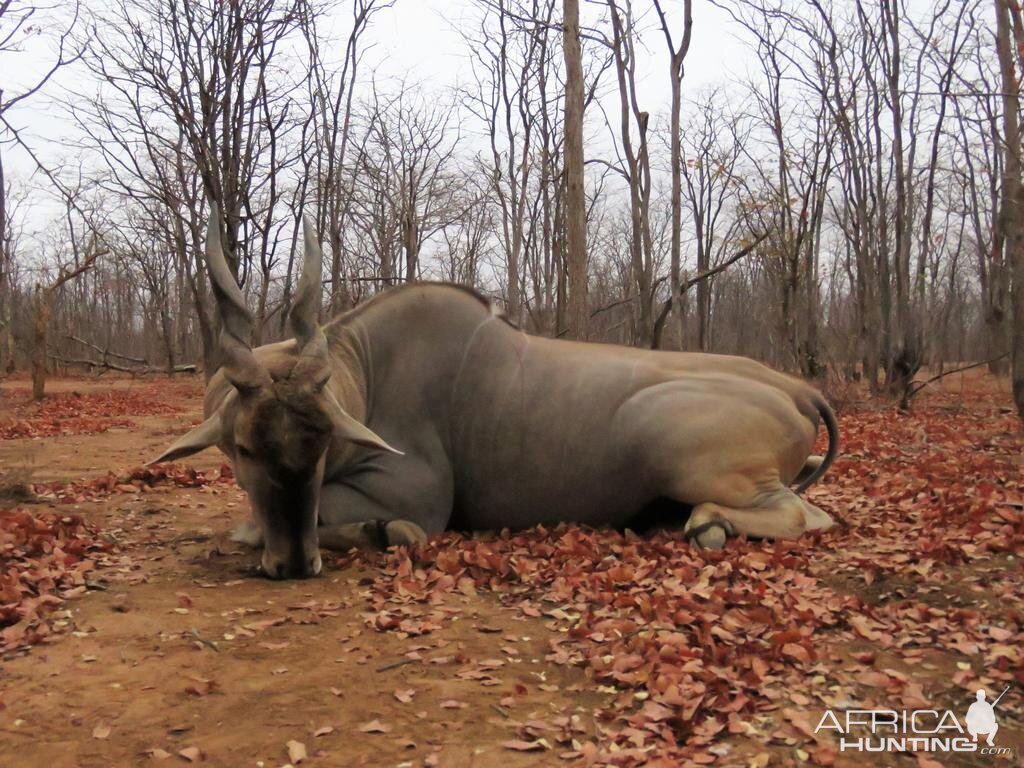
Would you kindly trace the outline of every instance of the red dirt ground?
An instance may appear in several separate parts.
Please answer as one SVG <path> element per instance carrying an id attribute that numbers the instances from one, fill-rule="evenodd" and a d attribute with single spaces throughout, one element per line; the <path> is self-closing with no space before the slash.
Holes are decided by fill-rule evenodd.
<path id="1" fill-rule="evenodd" d="M 1024 578 L 1024 502 L 1020 434 L 1004 384 L 967 375 L 928 389 L 908 417 L 888 407 L 852 406 L 841 414 L 843 457 L 809 497 L 844 523 L 835 531 L 790 543 L 733 542 L 721 553 L 699 552 L 670 532 L 645 537 L 572 528 L 471 538 L 448 534 L 416 551 L 331 557 L 319 580 L 274 583 L 257 576 L 258 554 L 229 543 L 224 535 L 248 508 L 215 450 L 199 455 L 185 467 L 145 473 L 137 468 L 201 415 L 200 384 L 181 380 L 80 379 L 51 382 L 55 397 L 40 408 L 27 403 L 27 381 L 0 383 L 0 491 L 0 614 L 0 766 L 108 766 L 197 763 L 212 766 L 449 766 L 473 768 L 561 765 L 1021 765 L 1024 754 Z M 1000 756 L 839 753 L 834 735 L 813 729 L 827 708 L 951 709 L 961 718 L 979 686 L 997 694 L 1010 685 L 998 708 Z M 18 499 L 24 484 L 32 485 L 33 500 Z"/>

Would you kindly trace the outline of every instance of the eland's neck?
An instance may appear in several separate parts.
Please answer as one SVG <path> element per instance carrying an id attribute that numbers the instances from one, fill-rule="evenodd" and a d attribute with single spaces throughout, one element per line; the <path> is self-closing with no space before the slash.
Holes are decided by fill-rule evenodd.
<path id="1" fill-rule="evenodd" d="M 476 295 L 456 287 L 438 284 L 414 284 L 383 293 L 356 309 L 337 318 L 325 327 L 333 354 L 344 360 L 356 375 L 356 385 L 361 386 L 368 419 L 382 403 L 401 403 L 401 407 L 435 415 L 445 423 L 455 380 L 467 350 L 478 330 L 485 324 L 504 322 Z"/>

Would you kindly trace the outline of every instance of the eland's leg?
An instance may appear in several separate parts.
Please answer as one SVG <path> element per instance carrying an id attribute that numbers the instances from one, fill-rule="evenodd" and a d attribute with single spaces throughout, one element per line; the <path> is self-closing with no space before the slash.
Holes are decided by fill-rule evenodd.
<path id="1" fill-rule="evenodd" d="M 350 486 L 329 482 L 322 487 L 318 511 L 319 523 L 317 530 L 318 543 L 321 548 L 337 551 L 346 551 L 353 548 L 366 549 L 381 549 L 390 546 L 418 544 L 427 541 L 428 531 L 419 523 L 401 516 L 402 512 L 385 508 Z M 256 522 L 249 520 L 236 525 L 228 536 L 231 541 L 257 548 L 263 546 L 263 533 Z M 430 532 L 443 531 L 442 527 Z"/>
<path id="2" fill-rule="evenodd" d="M 824 512 L 805 502 L 789 490 L 780 486 L 776 490 L 752 499 L 750 505 L 730 506 L 714 502 L 704 502 L 696 506 L 684 529 L 684 534 L 703 548 L 721 548 L 729 535 L 744 535 L 752 538 L 795 539 L 809 529 L 827 530 L 833 523 Z"/>
<path id="3" fill-rule="evenodd" d="M 819 510 L 805 503 L 785 486 L 807 477 L 821 466 L 822 458 L 811 454 L 818 430 L 817 422 L 798 407 L 803 395 L 784 384 L 727 375 L 701 384 L 686 377 L 644 388 L 621 406 L 616 416 L 622 432 L 635 448 L 641 466 L 652 481 L 654 493 L 693 507 L 683 532 L 702 546 L 720 547 L 731 534 L 763 538 L 797 538 L 809 528 L 826 529 L 832 522 Z"/>
<path id="4" fill-rule="evenodd" d="M 426 536 L 419 527 L 406 521 L 388 521 L 375 519 L 354 523 L 325 522 L 322 515 L 317 529 L 318 543 L 321 548 L 337 551 L 346 551 L 352 548 L 371 549 L 378 549 L 397 544 L 406 544 L 426 540 Z M 257 522 L 250 520 L 239 523 L 231 530 L 228 540 L 255 548 L 263 546 L 263 534 Z M 338 520 L 337 514 L 330 514 L 329 519 Z"/>
<path id="5" fill-rule="evenodd" d="M 346 551 L 353 548 L 362 549 L 384 549 L 388 544 L 383 531 L 383 526 L 374 521 L 355 523 L 319 525 L 317 529 L 318 544 L 320 548 L 336 551 Z"/>
<path id="6" fill-rule="evenodd" d="M 413 521 L 407 520 L 394 520 L 386 524 L 385 529 L 387 540 L 389 546 L 406 545 L 417 544 L 426 542 L 428 537 L 426 531 Z"/>
<path id="7" fill-rule="evenodd" d="M 381 549 L 390 546 L 408 545 L 422 543 L 427 540 L 427 533 L 414 522 L 406 520 L 393 520 L 388 522 L 376 521 L 357 523 L 322 525 L 317 528 L 318 541 L 321 548 L 337 551 L 346 551 L 353 548 L 366 549 Z"/>
<path id="8" fill-rule="evenodd" d="M 805 525 L 808 530 L 828 530 L 833 527 L 835 523 L 831 516 L 819 508 L 804 499 L 800 499 L 804 509 Z"/>
<path id="9" fill-rule="evenodd" d="M 328 525 L 319 525 L 317 530 L 318 544 L 322 548 L 338 551 L 346 551 L 352 548 L 361 548 L 366 549 L 383 548 L 391 544 L 408 542 L 392 542 L 386 532 L 385 525 L 372 521 L 370 522 Z M 229 534 L 229 540 L 255 548 L 263 546 L 263 533 L 254 521 L 245 521 L 234 527 Z"/>
<path id="10" fill-rule="evenodd" d="M 402 505 L 397 503 L 392 507 L 381 504 L 355 488 L 339 483 L 327 483 L 322 487 L 318 511 L 319 517 L 318 538 L 321 548 L 344 551 L 353 548 L 382 548 L 390 546 L 414 544 L 426 541 L 428 534 L 442 532 L 445 526 L 430 518 L 414 520 L 409 512 L 402 509 Z"/>

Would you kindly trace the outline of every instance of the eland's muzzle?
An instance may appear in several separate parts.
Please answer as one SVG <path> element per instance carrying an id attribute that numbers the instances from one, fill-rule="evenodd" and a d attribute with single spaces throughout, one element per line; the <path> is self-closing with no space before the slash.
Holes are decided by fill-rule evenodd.
<path id="1" fill-rule="evenodd" d="M 319 553 L 312 557 L 291 558 L 286 560 L 279 560 L 270 556 L 265 551 L 261 563 L 262 569 L 269 578 L 277 580 L 298 578 L 300 579 L 309 578 L 319 575 L 322 569 L 322 561 Z"/>

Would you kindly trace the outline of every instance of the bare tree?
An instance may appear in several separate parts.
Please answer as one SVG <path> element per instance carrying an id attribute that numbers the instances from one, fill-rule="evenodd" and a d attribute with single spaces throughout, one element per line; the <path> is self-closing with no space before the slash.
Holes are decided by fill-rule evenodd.
<path id="1" fill-rule="evenodd" d="M 684 74 L 684 62 L 689 50 L 692 33 L 692 0 L 684 0 L 683 13 L 683 29 L 677 46 L 660 0 L 653 0 L 669 53 L 669 69 L 671 89 L 670 122 L 670 159 L 672 179 L 671 188 L 671 265 L 670 288 L 673 299 L 673 310 L 679 325 L 678 348 L 683 349 L 685 319 L 683 311 L 681 284 L 682 202 L 682 153 L 681 138 L 682 82 Z M 705 331 L 703 325 L 700 332 L 701 343 L 699 348 L 704 349 Z M 706 283 L 702 282 L 699 291 L 707 291 Z M 706 317 L 700 302 L 702 319 Z M 655 346 L 660 346 L 659 340 L 655 338 Z"/>
<path id="2" fill-rule="evenodd" d="M 685 182 L 685 203 L 689 220 L 693 226 L 697 273 L 705 272 L 724 258 L 746 224 L 736 208 L 743 182 L 739 175 L 739 165 L 744 156 L 744 146 L 750 135 L 749 121 L 730 112 L 724 95 L 718 88 L 697 99 L 692 119 L 688 122 L 680 140 L 679 173 Z M 700 281 L 696 287 L 696 346 L 701 352 L 710 349 L 712 279 Z M 768 225 L 762 222 L 761 229 Z"/>
<path id="3" fill-rule="evenodd" d="M 260 334 L 267 310 L 268 278 L 277 265 L 281 221 L 278 207 L 284 193 L 285 175 L 299 157 L 285 137 L 301 123 L 294 114 L 296 85 L 306 77 L 285 42 L 297 33 L 306 8 L 296 0 L 245 0 L 225 6 L 211 0 L 180 5 L 148 0 L 141 2 L 118 2 L 93 12 L 87 66 L 107 87 L 92 104 L 77 108 L 82 126 L 91 123 L 90 135 L 101 145 L 112 140 L 113 148 L 103 154 L 124 192 L 141 187 L 172 216 L 181 216 L 179 251 L 198 257 L 201 238 L 204 197 L 216 201 L 224 212 L 229 266 L 243 284 L 254 270 L 261 272 L 256 333 Z M 188 269 L 202 332 L 206 374 L 211 375 L 219 365 L 213 316 L 207 306 L 201 266 L 193 262 Z M 182 201 L 190 173 L 198 173 L 202 194 Z"/>
<path id="4" fill-rule="evenodd" d="M 382 96 L 375 88 L 366 110 L 363 141 L 354 159 L 353 216 L 356 224 L 377 242 L 381 278 L 411 281 L 421 278 L 420 254 L 425 242 L 444 228 L 457 213 L 458 187 L 463 178 L 453 172 L 453 161 L 459 141 L 459 131 L 451 129 L 455 121 L 455 107 L 432 95 L 417 95 L 416 90 L 401 84 L 392 96 Z"/>
<path id="5" fill-rule="evenodd" d="M 13 278 L 14 264 L 14 239 L 12 231 L 12 223 L 8 214 L 8 185 L 4 175 L 2 148 L 0 146 L 0 370 L 12 373 L 14 366 L 13 312 L 14 288 Z"/>
<path id="6" fill-rule="evenodd" d="M 1024 21 L 1020 6 L 1007 0 L 995 0 L 996 20 L 996 48 L 1001 73 L 1003 112 L 1003 177 L 1001 206 L 999 222 L 1011 268 L 1012 290 L 1012 340 L 1011 351 L 1013 392 L 1019 415 L 1024 420 L 1024 182 L 1022 160 L 1022 132 L 1020 120 L 1020 72 L 1024 66 Z"/>
<path id="7" fill-rule="evenodd" d="M 567 320 L 568 335 L 572 338 L 587 339 L 588 306 L 587 248 L 586 237 L 586 209 L 584 189 L 584 149 L 583 145 L 584 89 L 578 0 L 563 0 L 563 47 L 566 75 L 564 162 L 564 171 L 566 178 L 566 257 L 568 281 L 568 305 Z"/>
<path id="8" fill-rule="evenodd" d="M 483 266 L 490 257 L 493 230 L 495 225 L 493 208 L 488 204 L 489 188 L 474 176 L 458 186 L 458 198 L 456 204 L 461 213 L 452 223 L 441 230 L 445 247 L 441 258 L 440 273 L 442 279 L 455 283 L 476 287 L 481 284 Z"/>
<path id="9" fill-rule="evenodd" d="M 48 335 L 53 297 L 67 284 L 75 280 L 94 267 L 98 259 L 107 252 L 95 220 L 81 222 L 82 232 L 77 231 L 75 214 L 81 210 L 77 193 L 82 192 L 80 187 L 69 193 L 65 199 L 68 243 L 70 247 L 70 257 L 65 264 L 59 264 L 56 276 L 49 282 L 36 282 L 34 290 L 34 330 L 32 368 L 33 399 L 40 400 L 44 398 L 47 369 Z"/>
<path id="10" fill-rule="evenodd" d="M 970 223 L 971 239 L 976 255 L 984 336 L 983 348 L 992 373 L 1000 375 L 1008 373 L 1009 328 L 1009 272 L 999 219 L 1003 158 L 1000 119 L 1002 90 L 994 84 L 1000 76 L 997 63 L 989 55 L 988 27 L 972 22 L 970 36 L 972 47 L 969 58 L 972 69 L 956 73 L 961 81 L 959 87 L 973 91 L 972 100 L 952 99 L 956 121 L 956 144 L 950 162 L 951 173 L 959 180 L 961 193 L 959 212 Z M 990 8 L 986 5 L 984 19 Z"/>
<path id="11" fill-rule="evenodd" d="M 80 88 L 62 99 L 74 120 L 67 139 L 86 171 L 88 195 L 68 181 L 75 163 L 42 162 L 8 110 L 2 124 L 62 198 L 72 200 L 78 256 L 28 218 L 44 191 L 31 179 L 1 177 L 0 366 L 32 353 L 35 282 L 44 290 L 85 261 L 93 220 L 109 255 L 50 292 L 45 345 L 58 364 L 97 352 L 91 362 L 136 369 L 157 348 L 160 368 L 174 371 L 205 354 L 206 373 L 216 370 L 216 328 L 200 258 L 208 197 L 225 209 L 228 261 L 257 312 L 252 344 L 279 336 L 292 294 L 299 219 L 312 209 L 326 241 L 332 312 L 347 309 L 384 285 L 437 276 L 475 286 L 505 304 L 509 318 L 535 333 L 753 355 L 813 377 L 830 363 L 846 375 L 864 377 L 879 396 L 918 391 L 911 379 L 923 361 L 954 370 L 982 353 L 997 372 L 1010 345 L 1012 297 L 1017 300 L 1014 141 L 1020 127 L 1006 122 L 1020 67 L 1016 5 L 1003 7 L 1009 69 L 992 44 L 991 0 L 945 0 L 925 5 L 898 0 L 714 0 L 730 12 L 759 62 L 747 83 L 728 76 L 717 92 L 690 97 L 682 71 L 692 30 L 691 3 L 541 0 L 476 0 L 459 26 L 471 64 L 455 91 L 367 76 L 375 17 L 391 0 L 251 0 L 179 3 L 114 1 L 91 6 L 71 38 L 58 29 L 56 60 L 67 61 L 86 45 Z M 672 98 L 641 103 L 640 89 L 653 33 L 659 68 L 667 63 Z M 93 194 L 109 200 L 109 222 L 90 215 Z M 599 115 L 608 123 L 610 141 L 583 134 Z M 0 29 L 19 17 L 7 9 L 33 7 L 0 0 Z M 614 66 L 615 86 L 599 91 L 600 78 Z M 343 19 L 349 36 L 326 36 Z M 47 12 L 73 20 L 74 7 Z M 46 254 L 38 265 L 22 253 Z"/>
<path id="12" fill-rule="evenodd" d="M 140 272 L 146 296 L 159 325 L 160 337 L 163 347 L 167 374 L 173 376 L 177 367 L 175 339 L 172 316 L 172 296 L 175 285 L 174 276 L 175 265 L 179 263 L 175 245 L 174 229 L 165 218 L 154 219 L 146 208 L 141 206 L 136 210 L 129 212 L 126 231 L 118 240 L 116 252 Z"/>
<path id="13" fill-rule="evenodd" d="M 307 177 L 312 176 L 316 183 L 317 210 L 315 220 L 327 243 L 330 255 L 330 308 L 334 313 L 347 308 L 353 303 L 346 277 L 346 251 L 343 241 L 343 233 L 349 222 L 351 201 L 356 175 L 346 172 L 351 136 L 353 105 L 359 67 L 365 51 L 362 42 L 375 14 L 394 4 L 380 0 L 351 0 L 350 11 L 351 24 L 341 63 L 332 62 L 326 52 L 337 46 L 335 42 L 322 39 L 317 22 L 319 15 L 309 6 L 302 16 L 302 27 L 309 53 L 309 75 L 307 82 L 311 107 L 307 141 L 303 143 L 304 163 Z M 287 279 L 284 299 L 288 302 L 291 285 Z M 287 310 L 281 313 L 282 323 L 287 314 Z M 289 278 L 293 270 L 289 268 L 285 273 Z"/>
<path id="14" fill-rule="evenodd" d="M 497 223 L 504 254 L 503 274 L 506 313 L 515 323 L 523 320 L 525 253 L 527 247 L 531 193 L 535 184 L 534 142 L 542 120 L 548 118 L 550 106 L 541 86 L 550 76 L 549 27 L 554 9 L 552 0 L 532 0 L 528 3 L 511 0 L 481 0 L 482 14 L 476 27 L 463 33 L 471 52 L 473 83 L 464 93 L 464 105 L 484 126 L 490 156 L 478 158 L 479 171 L 489 179 L 493 198 L 500 213 Z"/>
<path id="15" fill-rule="evenodd" d="M 17 310 L 15 305 L 19 297 L 17 292 L 19 264 L 15 257 L 22 234 L 15 222 L 19 218 L 18 209 L 27 199 L 27 190 L 24 186 L 16 197 L 11 191 L 12 183 L 3 178 L 3 167 L 0 161 L 0 186 L 5 187 L 0 192 L 0 198 L 5 206 L 3 230 L 0 230 L 0 297 L 0 372 L 13 373 L 16 366 L 16 343 L 14 331 Z"/>
<path id="16" fill-rule="evenodd" d="M 9 234 L 11 226 L 8 211 L 8 188 L 4 171 L 4 145 L 10 139 L 14 129 L 8 122 L 9 115 L 18 105 L 27 103 L 46 86 L 60 69 L 76 61 L 80 54 L 79 48 L 72 44 L 71 35 L 78 20 L 80 7 L 77 0 L 68 5 L 19 2 L 15 0 L 1 0 L 0 5 L 0 60 L 13 71 L 15 59 L 22 55 L 27 40 L 37 38 L 47 30 L 57 28 L 55 51 L 47 67 L 34 80 L 13 92 L 7 92 L 0 83 L 0 367 L 13 371 L 13 311 L 14 291 L 13 276 L 15 255 L 12 248 L 14 240 Z"/>
<path id="17" fill-rule="evenodd" d="M 630 0 L 606 0 L 612 27 L 610 44 L 617 78 L 619 102 L 619 141 L 622 157 L 619 170 L 627 182 L 629 190 L 630 237 L 629 248 L 632 276 L 638 315 L 635 339 L 641 346 L 650 346 L 654 339 L 655 321 L 654 305 L 655 295 L 655 267 L 654 240 L 651 228 L 651 207 L 652 183 L 649 135 L 650 113 L 640 109 L 637 96 L 636 69 L 637 65 L 636 42 L 637 33 Z"/>

